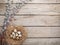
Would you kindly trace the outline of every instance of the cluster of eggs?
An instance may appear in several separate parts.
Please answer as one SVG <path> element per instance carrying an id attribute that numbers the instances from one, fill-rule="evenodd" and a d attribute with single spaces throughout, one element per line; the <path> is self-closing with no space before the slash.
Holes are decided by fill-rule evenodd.
<path id="1" fill-rule="evenodd" d="M 11 38 L 17 40 L 18 40 L 22 37 L 22 33 L 19 31 L 16 30 L 18 29 L 14 29 L 10 35 Z"/>

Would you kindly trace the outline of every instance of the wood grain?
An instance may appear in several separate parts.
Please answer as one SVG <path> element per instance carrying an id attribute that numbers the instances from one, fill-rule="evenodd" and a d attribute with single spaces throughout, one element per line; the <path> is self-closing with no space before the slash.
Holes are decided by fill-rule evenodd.
<path id="1" fill-rule="evenodd" d="M 30 2 L 26 3 L 26 5 L 21 8 L 18 13 L 17 12 L 15 17 L 16 19 L 17 20 L 12 22 L 17 25 L 21 25 L 24 26 L 24 27 L 28 34 L 27 40 L 22 44 L 25 45 L 60 45 L 60 9 L 59 11 L 60 7 L 60 0 L 33 0 Z M 5 6 L 7 2 L 7 0 L 0 0 L 0 15 L 1 13 L 0 18 L 0 32 L 1 34 L 2 27 L 1 27 L 3 24 L 4 20 L 5 16 L 4 18 L 5 8 L 6 10 Z M 14 5 L 17 1 L 17 3 L 21 3 L 16 0 L 14 0 Z"/>
<path id="2" fill-rule="evenodd" d="M 60 14 L 60 9 L 59 11 L 60 7 L 60 4 L 28 4 L 26 5 L 20 9 L 19 13 L 16 14 L 52 14 L 50 15 L 55 14 Z"/>
<path id="3" fill-rule="evenodd" d="M 24 27 L 28 34 L 28 38 L 45 38 L 43 37 L 47 38 L 52 37 L 50 38 L 56 37 L 56 38 L 60 37 L 60 27 Z M 2 29 L 1 28 L 0 26 L 0 33 Z"/>
<path id="4" fill-rule="evenodd" d="M 27 39 L 24 43 L 23 45 L 60 45 L 60 39 L 59 38 L 55 39 L 56 38 L 52 39 L 53 38 L 49 39 L 41 39 L 43 38 L 39 39 L 38 38 L 36 39 Z"/>
<path id="5" fill-rule="evenodd" d="M 16 21 L 13 22 L 17 25 L 30 26 L 60 26 L 60 16 L 15 16 L 16 20 Z"/>
<path id="6" fill-rule="evenodd" d="M 4 19 L 5 17 L 4 16 L 0 16 L 0 25 L 3 25 Z"/>
<path id="7" fill-rule="evenodd" d="M 60 37 L 60 27 L 25 27 L 25 28 L 28 33 L 28 37 Z"/>
<path id="8" fill-rule="evenodd" d="M 60 0 L 32 0 L 32 2 L 27 2 L 30 3 L 60 3 Z M 0 3 L 7 3 L 7 0 L 0 0 Z M 16 0 L 14 0 L 14 3 L 19 2 Z"/>
<path id="9" fill-rule="evenodd" d="M 60 15 L 60 9 L 59 11 L 60 7 L 60 4 L 27 4 L 24 6 L 20 9 L 19 8 L 19 12 L 15 14 L 35 14 L 48 15 Z M 0 14 L 4 14 L 6 10 L 5 11 L 6 7 L 5 9 L 5 4 L 0 4 L 1 5 L 3 6 L 0 6 Z"/>
<path id="10" fill-rule="evenodd" d="M 16 20 L 12 22 L 17 25 L 30 26 L 60 26 L 60 16 L 15 16 L 15 18 Z M 1 20 L 0 18 L 0 26 L 4 25 L 3 24 L 4 19 L 5 17 L 4 16 L 0 16 Z M 3 21 L 2 22 L 2 20 L 3 20 Z"/>
<path id="11" fill-rule="evenodd" d="M 5 4 L 0 4 L 0 14 L 4 14 L 6 7 L 5 9 Z"/>

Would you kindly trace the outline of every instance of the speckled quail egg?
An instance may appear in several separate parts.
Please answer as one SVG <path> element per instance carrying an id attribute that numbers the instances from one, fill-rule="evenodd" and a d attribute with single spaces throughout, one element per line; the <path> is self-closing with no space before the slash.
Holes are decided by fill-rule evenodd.
<path id="1" fill-rule="evenodd" d="M 20 36 L 21 32 L 20 31 L 17 32 Z"/>
<path id="2" fill-rule="evenodd" d="M 14 29 L 14 32 L 17 32 L 17 29 Z"/>
<path id="3" fill-rule="evenodd" d="M 16 39 L 19 40 L 21 38 L 17 37 Z"/>
<path id="4" fill-rule="evenodd" d="M 15 35 L 14 31 L 13 33 L 12 31 L 12 35 Z"/>
<path id="5" fill-rule="evenodd" d="M 22 37 L 22 35 L 19 35 L 19 37 Z"/>
<path id="6" fill-rule="evenodd" d="M 18 33 L 16 33 L 16 36 L 18 36 Z"/>
<path id="7" fill-rule="evenodd" d="M 17 36 L 13 36 L 13 39 L 17 38 L 15 37 Z"/>
<path id="8" fill-rule="evenodd" d="M 14 35 L 10 35 L 11 39 L 13 36 Z"/>

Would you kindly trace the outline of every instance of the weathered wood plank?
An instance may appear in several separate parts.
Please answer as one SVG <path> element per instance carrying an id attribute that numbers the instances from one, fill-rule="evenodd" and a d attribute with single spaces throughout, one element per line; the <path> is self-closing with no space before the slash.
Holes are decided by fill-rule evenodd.
<path id="1" fill-rule="evenodd" d="M 38 14 L 51 15 L 60 15 L 60 9 L 59 11 L 60 7 L 60 4 L 25 4 L 27 5 L 23 6 L 17 14 Z M 4 4 L 0 4 L 1 5 L 0 8 L 0 14 L 4 14 L 5 13 L 5 9 L 6 9 Z"/>
<path id="2" fill-rule="evenodd" d="M 0 14 L 4 14 L 5 10 L 5 4 L 0 4 Z"/>
<path id="3" fill-rule="evenodd" d="M 32 0 L 32 2 L 27 2 L 30 3 L 60 3 L 60 0 Z M 0 0 L 0 3 L 7 3 L 7 0 Z M 17 2 L 19 2 L 17 0 L 13 0 L 15 4 Z"/>
<path id="4" fill-rule="evenodd" d="M 5 17 L 4 16 L 0 16 L 0 25 L 3 25 L 4 19 Z"/>
<path id="5" fill-rule="evenodd" d="M 60 4 L 28 4 L 26 5 L 20 9 L 19 13 L 16 14 L 52 14 L 50 15 L 55 14 L 60 14 L 60 9 L 59 11 L 60 7 Z"/>
<path id="6" fill-rule="evenodd" d="M 16 21 L 13 22 L 14 24 L 16 24 L 16 25 L 21 25 L 22 24 L 23 26 L 60 26 L 60 16 L 15 16 L 16 19 Z M 3 25 L 3 21 L 4 21 L 3 19 L 4 19 L 4 16 L 0 16 L 0 26 L 2 26 Z M 3 21 L 2 21 L 3 20 Z"/>
<path id="7" fill-rule="evenodd" d="M 28 38 L 32 38 L 36 37 L 34 38 L 46 37 L 46 38 L 49 37 L 53 38 L 54 37 L 60 37 L 60 27 L 24 27 L 28 34 Z M 1 27 L 0 30 L 1 32 Z"/>
<path id="8" fill-rule="evenodd" d="M 25 26 L 60 26 L 60 16 L 15 16 L 16 20 L 16 21 L 13 22 L 17 25 L 21 25 L 21 24 Z"/>
<path id="9" fill-rule="evenodd" d="M 60 37 L 60 27 L 25 27 L 27 32 L 28 32 L 28 37 Z"/>
<path id="10" fill-rule="evenodd" d="M 60 37 L 59 33 L 60 35 L 60 27 L 25 27 L 26 30 L 28 34 L 28 37 Z"/>
<path id="11" fill-rule="evenodd" d="M 60 45 L 60 39 L 54 39 L 56 38 L 52 39 L 27 39 L 24 43 L 23 45 Z"/>

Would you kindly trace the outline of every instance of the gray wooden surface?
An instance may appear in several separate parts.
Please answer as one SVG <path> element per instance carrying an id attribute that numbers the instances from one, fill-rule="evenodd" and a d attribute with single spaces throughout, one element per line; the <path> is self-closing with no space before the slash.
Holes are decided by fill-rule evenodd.
<path id="1" fill-rule="evenodd" d="M 16 21 L 14 21 L 14 24 L 19 25 L 23 25 L 25 28 L 28 34 L 28 36 L 26 40 L 23 44 L 24 45 L 60 45 L 60 0 L 32 0 L 32 2 L 28 2 L 25 6 L 22 7 L 18 13 L 16 13 L 16 17 L 15 15 Z M 5 6 L 7 2 L 8 4 L 7 0 L 0 0 L 0 30 L 2 25 L 3 25 L 3 23 L 5 16 L 4 18 L 5 14 L 4 16 L 5 10 Z M 18 4 L 18 2 L 19 1 L 15 0 L 14 0 L 14 4 L 16 4 L 16 1 L 17 1 Z"/>

